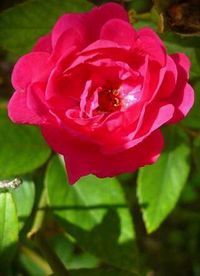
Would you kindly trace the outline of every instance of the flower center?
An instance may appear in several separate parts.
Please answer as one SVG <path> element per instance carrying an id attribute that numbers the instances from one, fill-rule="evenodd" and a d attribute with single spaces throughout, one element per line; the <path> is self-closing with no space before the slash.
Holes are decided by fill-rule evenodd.
<path id="1" fill-rule="evenodd" d="M 121 109 L 121 97 L 119 91 L 116 89 L 102 89 L 99 93 L 98 101 L 99 103 L 99 111 L 106 112 L 112 112 L 117 111 Z"/>

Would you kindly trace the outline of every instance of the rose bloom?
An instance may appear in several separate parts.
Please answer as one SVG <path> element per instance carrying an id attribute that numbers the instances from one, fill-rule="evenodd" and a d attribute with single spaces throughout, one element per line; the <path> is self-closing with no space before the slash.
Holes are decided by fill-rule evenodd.
<path id="1" fill-rule="evenodd" d="M 52 149 L 64 156 L 70 184 L 76 182 L 81 176 L 93 174 L 99 177 L 111 177 L 120 173 L 131 172 L 142 166 L 154 163 L 158 158 L 163 146 L 163 137 L 159 128 L 164 124 L 175 123 L 184 118 L 193 105 L 194 97 L 193 89 L 187 82 L 190 63 L 187 57 L 181 53 L 168 55 L 163 43 L 153 30 L 147 27 L 142 28 L 136 32 L 129 22 L 127 13 L 122 6 L 112 3 L 108 3 L 85 13 L 68 13 L 60 17 L 50 33 L 40 38 L 31 52 L 20 58 L 14 68 L 12 76 L 12 83 L 15 91 L 8 105 L 9 116 L 13 122 L 39 126 L 45 139 Z"/>

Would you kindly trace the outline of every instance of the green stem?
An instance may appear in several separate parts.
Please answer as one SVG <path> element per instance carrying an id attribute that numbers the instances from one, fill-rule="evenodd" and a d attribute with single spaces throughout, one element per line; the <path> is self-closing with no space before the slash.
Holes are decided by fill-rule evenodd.
<path id="1" fill-rule="evenodd" d="M 144 275 L 144 267 L 146 267 L 146 263 L 144 263 L 144 259 L 139 257 L 141 256 L 140 255 L 144 254 L 145 250 L 144 245 L 144 238 L 146 238 L 146 234 L 144 224 L 141 215 L 140 208 L 138 204 L 136 193 L 136 191 L 137 173 L 133 174 L 131 179 L 128 179 L 122 182 L 121 180 L 122 185 L 121 186 L 124 191 L 124 192 L 128 206 L 132 215 L 132 219 L 134 227 L 135 236 L 134 243 L 135 241 L 136 251 L 136 255 L 135 262 L 138 269 L 138 274 L 136 275 Z M 131 182 L 135 184 L 130 186 Z"/>
<path id="2" fill-rule="evenodd" d="M 139 14 L 133 9 L 132 8 L 129 12 L 129 18 L 130 22 L 134 23 L 135 22 L 142 20 L 147 20 L 151 19 L 151 13 L 147 12 L 148 13 L 143 13 Z"/>
<path id="3" fill-rule="evenodd" d="M 40 267 L 41 271 L 42 269 L 45 275 L 48 275 L 53 272 L 52 271 L 50 267 L 42 257 L 41 257 L 32 250 L 29 248 L 25 246 L 21 246 L 20 248 L 21 252 L 29 258 L 39 267 Z"/>
<path id="4" fill-rule="evenodd" d="M 36 236 L 35 235 L 35 239 L 45 257 L 47 261 L 54 273 L 54 275 L 61 276 L 69 276 L 69 272 L 68 271 L 64 265 L 60 260 L 54 251 L 52 250 L 47 241 L 42 233 L 43 232 L 38 232 Z"/>
<path id="5" fill-rule="evenodd" d="M 67 276 L 69 275 L 68 271 L 60 260 L 56 253 L 55 253 L 49 245 L 47 240 L 45 238 L 42 228 L 45 216 L 45 213 L 47 205 L 47 198 L 46 189 L 44 188 L 41 194 L 41 196 L 39 202 L 38 207 L 33 224 L 32 228 L 31 229 L 27 235 L 28 239 L 34 239 L 36 242 L 39 248 L 45 257 L 49 265 L 53 271 L 54 275 L 63 276 Z"/>
<path id="6" fill-rule="evenodd" d="M 197 128 L 197 130 L 193 130 L 184 126 L 184 125 L 181 124 L 178 126 L 188 133 L 191 137 L 195 138 L 199 136 L 200 136 L 200 132 Z"/>
<path id="7" fill-rule="evenodd" d="M 135 17 L 137 19 L 145 19 L 143 20 L 147 19 L 146 20 L 151 18 L 151 13 L 147 12 L 148 13 L 136 14 Z"/>
<path id="8" fill-rule="evenodd" d="M 47 199 L 45 187 L 42 192 L 38 206 L 38 207 L 33 224 L 31 230 L 28 232 L 27 237 L 29 239 L 33 239 L 33 238 L 38 231 L 42 228 L 42 225 L 44 220 L 45 212 L 45 208 L 43 207 L 46 207 L 47 201 Z"/>

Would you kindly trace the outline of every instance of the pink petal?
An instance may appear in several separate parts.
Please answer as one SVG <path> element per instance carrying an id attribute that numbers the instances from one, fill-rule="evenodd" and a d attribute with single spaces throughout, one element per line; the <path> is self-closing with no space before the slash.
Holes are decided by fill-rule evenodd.
<path id="1" fill-rule="evenodd" d="M 56 23 L 52 31 L 52 41 L 53 49 L 57 43 L 59 38 L 61 37 L 63 33 L 72 28 L 76 29 L 79 33 L 80 35 L 81 36 L 86 38 L 87 34 L 86 33 L 86 28 L 85 24 L 86 18 L 87 18 L 86 13 L 69 13 L 60 17 Z"/>
<path id="2" fill-rule="evenodd" d="M 26 88 L 30 83 L 38 81 L 41 79 L 43 80 L 48 77 L 49 71 L 50 73 L 51 66 L 49 63 L 48 59 L 50 55 L 48 53 L 44 52 L 34 52 L 27 54 L 20 58 L 16 64 L 13 71 L 12 76 L 12 83 L 15 89 L 19 90 L 22 89 Z"/>
<path id="3" fill-rule="evenodd" d="M 91 39 L 90 43 L 93 41 L 97 40 L 99 38 L 101 29 L 104 24 L 111 19 L 117 18 L 115 19 L 120 19 L 127 22 L 129 21 L 127 12 L 121 5 L 114 3 L 107 3 L 103 5 L 102 5 L 99 7 L 95 7 L 89 14 L 89 19 L 88 23 L 90 28 Z"/>
<path id="4" fill-rule="evenodd" d="M 144 55 L 149 55 L 149 58 L 157 62 L 162 66 L 164 66 L 166 63 L 166 51 L 164 47 L 163 48 L 160 44 L 159 45 L 155 39 L 149 36 L 139 36 L 135 43 L 134 50 L 136 54 L 146 56 Z"/>
<path id="5" fill-rule="evenodd" d="M 104 24 L 111 19 L 117 18 L 122 20 L 128 22 L 128 14 L 127 12 L 122 6 L 115 3 L 106 3 L 106 4 L 99 6 L 101 7 L 96 7 L 92 9 L 92 10 L 88 15 L 88 30 L 90 30 L 90 43 L 98 39 L 99 39 L 101 29 Z"/>
<path id="6" fill-rule="evenodd" d="M 194 103 L 194 91 L 190 84 L 186 83 L 185 87 L 183 89 L 179 90 L 176 97 L 174 95 L 174 104 L 177 109 L 175 109 L 175 111 L 174 116 L 170 122 L 171 123 L 175 123 L 179 121 L 185 117 L 188 113 L 192 107 Z"/>
<path id="7" fill-rule="evenodd" d="M 150 61 L 148 56 L 145 57 L 145 63 L 142 72 L 144 79 L 144 85 L 142 91 L 142 95 L 141 100 L 146 101 L 151 101 L 155 99 L 165 76 L 166 71 L 166 67 L 160 67 L 157 62 Z"/>
<path id="8" fill-rule="evenodd" d="M 72 136 L 60 128 L 55 126 L 46 126 L 42 126 L 42 132 L 48 144 L 56 151 L 64 155 L 69 179 L 71 184 L 75 183 L 81 176 L 93 174 L 99 177 L 111 177 L 121 173 L 136 171 L 137 168 L 145 165 L 154 163 L 158 158 L 163 146 L 163 139 L 159 130 L 153 133 L 141 143 L 137 146 L 129 149 L 117 154 L 112 154 L 110 155 L 102 153 L 97 145 L 93 144 Z"/>
<path id="9" fill-rule="evenodd" d="M 69 67 L 64 71 L 67 72 L 72 69 L 79 65 L 90 61 L 91 60 L 98 60 L 99 56 L 99 55 L 108 56 L 109 54 L 109 58 L 111 58 L 114 50 L 114 55 L 117 55 L 119 59 L 120 55 L 121 49 L 119 45 L 115 42 L 104 40 L 98 40 L 91 44 L 83 50 Z"/>
<path id="10" fill-rule="evenodd" d="M 70 138 L 69 134 L 59 125 L 46 124 L 46 125 L 41 126 L 41 130 L 44 137 L 46 141 L 54 151 L 60 154 L 64 154 L 66 153 L 66 149 L 68 149 L 68 141 L 73 141 L 73 139 L 72 137 Z"/>
<path id="11" fill-rule="evenodd" d="M 92 13 L 94 20 L 98 15 L 98 20 L 100 25 L 103 26 L 105 22 L 111 19 L 116 18 L 123 20 L 128 22 L 129 20 L 127 11 L 121 5 L 111 2 L 113 3 L 107 3 L 99 7 L 95 7 L 91 12 L 91 15 Z"/>
<path id="12" fill-rule="evenodd" d="M 169 100 L 174 104 L 175 108 L 174 118 L 169 122 L 171 123 L 175 123 L 184 118 L 187 114 L 193 105 L 194 101 L 194 92 L 192 87 L 187 83 L 189 72 L 190 64 L 189 60 L 186 55 L 185 55 L 181 53 L 177 54 L 171 55 L 172 58 L 176 64 L 178 73 L 177 82 L 177 84 L 172 95 L 172 98 Z"/>
<path id="13" fill-rule="evenodd" d="M 80 49 L 84 42 L 83 43 L 82 37 L 78 31 L 74 28 L 70 28 L 63 32 L 62 34 L 58 39 L 55 45 L 54 46 L 53 53 L 51 57 L 51 61 L 52 59 L 54 63 L 56 63 L 58 59 L 62 59 L 64 56 L 65 60 L 67 58 L 66 54 L 69 53 L 69 55 L 71 54 L 71 50 L 72 48 L 75 49 L 76 47 L 76 52 Z"/>
<path id="14" fill-rule="evenodd" d="M 107 21 L 103 26 L 101 30 L 100 37 L 100 39 L 113 41 L 121 45 L 133 46 L 137 34 L 136 32 L 130 24 L 122 20 L 118 19 L 114 19 Z"/>
<path id="15" fill-rule="evenodd" d="M 189 72 L 191 64 L 189 58 L 183 53 L 178 53 L 170 55 L 173 60 L 174 60 L 175 64 L 176 64 L 183 68 L 182 71 L 183 69 L 186 73 L 185 78 L 186 76 L 188 80 L 189 76 Z M 181 70 L 180 68 L 179 70 Z"/>
<path id="16" fill-rule="evenodd" d="M 184 89 L 183 94 L 182 102 L 180 104 L 178 108 L 181 112 L 184 118 L 188 113 L 189 111 L 192 107 L 194 103 L 194 91 L 191 85 L 187 83 Z"/>
<path id="17" fill-rule="evenodd" d="M 27 92 L 27 98 L 26 103 L 27 101 L 27 107 L 31 110 L 41 118 L 43 118 L 43 120 L 44 122 L 48 120 L 49 114 L 49 110 L 47 104 L 46 102 L 45 104 L 44 94 L 45 88 L 44 84 L 40 83 L 34 83 L 28 87 Z"/>
<path id="18" fill-rule="evenodd" d="M 140 127 L 135 137 L 142 137 L 148 135 L 158 129 L 166 123 L 173 117 L 174 111 L 174 107 L 172 104 L 168 104 L 164 105 L 164 103 L 152 103 L 151 105 L 146 108 L 144 117 L 143 118 L 143 123 Z"/>
<path id="19" fill-rule="evenodd" d="M 92 82 L 93 81 L 89 80 L 88 81 L 87 80 L 83 91 L 80 98 L 80 110 L 81 114 L 80 112 L 81 116 L 86 112 L 85 108 L 86 109 L 87 100 L 89 92 L 92 86 Z"/>
<path id="20" fill-rule="evenodd" d="M 142 110 L 140 115 L 141 115 L 136 126 L 133 127 L 132 130 L 129 135 L 125 136 L 123 141 L 123 135 L 120 140 L 124 142 L 120 144 L 116 138 L 115 137 L 114 139 L 115 133 L 113 133 L 113 137 L 110 141 L 110 145 L 109 143 L 105 143 L 102 147 L 102 151 L 107 154 L 118 153 L 122 152 L 123 150 L 127 150 L 139 144 L 155 131 L 159 129 L 161 126 L 170 121 L 170 120 L 173 116 L 174 112 L 174 106 L 171 104 L 163 105 L 156 103 L 149 106 L 148 106 Z M 124 134 L 126 133 L 124 130 Z M 117 138 L 120 139 L 120 137 Z M 109 142 L 108 138 L 107 139 Z"/>
<path id="21" fill-rule="evenodd" d="M 156 99 L 161 100 L 165 100 L 170 97 L 174 90 L 176 86 L 178 72 L 177 74 L 177 67 L 175 63 L 171 57 L 169 56 L 167 56 L 166 72 L 162 81 L 162 83 L 160 87 L 159 86 L 159 91 L 156 96 Z"/>
<path id="22" fill-rule="evenodd" d="M 114 18 L 118 18 L 122 20 L 128 21 L 128 14 L 122 6 L 114 3 L 108 3 L 98 7 L 93 8 L 90 12 L 86 13 L 71 13 L 63 15 L 57 22 L 53 29 L 52 38 L 53 48 L 57 42 L 57 41 L 62 34 L 68 29 L 72 27 L 75 28 L 79 32 L 86 44 L 89 44 L 99 38 L 101 28 L 107 21 Z"/>
<path id="23" fill-rule="evenodd" d="M 164 45 L 162 41 L 159 37 L 151 28 L 147 27 L 142 27 L 144 28 L 139 29 L 137 32 L 138 37 L 149 37 L 153 39 L 153 41 L 154 39 L 156 43 L 163 47 L 164 47 Z"/>
<path id="24" fill-rule="evenodd" d="M 80 101 L 80 96 L 84 88 L 85 84 L 85 79 L 86 81 L 85 74 L 88 73 L 84 71 L 82 67 L 77 69 L 79 69 L 79 70 L 73 74 L 63 74 L 62 68 L 58 66 L 57 65 L 52 71 L 48 81 L 46 90 L 45 95 L 46 100 L 52 102 L 54 106 L 59 106 L 59 109 L 64 107 L 65 109 L 70 108 L 70 105 L 68 105 L 69 101 L 69 99 L 76 104 L 76 103 Z M 68 58 L 69 58 L 70 61 L 70 55 Z M 78 75 L 78 80 L 77 78 Z"/>
<path id="25" fill-rule="evenodd" d="M 42 118 L 39 116 L 32 110 L 27 107 L 27 101 L 25 92 L 21 91 L 16 91 L 13 95 L 9 102 L 8 107 L 8 114 L 11 120 L 16 123 L 27 124 L 35 125 L 39 125 L 43 123 L 43 118 Z"/>
<path id="26" fill-rule="evenodd" d="M 81 177 L 89 174 L 93 174 L 101 178 L 108 177 L 112 177 L 122 173 L 128 173 L 133 172 L 140 167 L 154 163 L 158 158 L 163 146 L 163 139 L 161 134 L 159 131 L 154 133 L 143 142 L 139 145 L 121 153 L 122 154 L 105 155 L 97 151 L 96 147 L 91 147 L 85 146 L 84 149 L 79 147 L 79 151 L 73 146 L 70 152 L 65 155 L 65 161 L 69 179 L 70 183 L 73 184 Z"/>
<path id="27" fill-rule="evenodd" d="M 38 41 L 36 43 L 32 50 L 32 51 L 43 52 L 51 53 L 52 51 L 52 45 L 51 38 L 51 34 L 47 34 L 47 35 L 40 37 Z"/>

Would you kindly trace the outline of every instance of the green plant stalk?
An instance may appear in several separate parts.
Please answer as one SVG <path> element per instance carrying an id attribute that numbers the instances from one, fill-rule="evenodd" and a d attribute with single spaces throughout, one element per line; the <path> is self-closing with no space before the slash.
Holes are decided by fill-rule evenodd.
<path id="1" fill-rule="evenodd" d="M 42 269 L 46 276 L 47 275 L 48 275 L 53 272 L 52 271 L 50 267 L 44 259 L 29 248 L 25 246 L 20 246 L 20 251 L 25 255 L 28 257 L 36 264 Z"/>
<path id="2" fill-rule="evenodd" d="M 45 213 L 47 205 L 47 195 L 46 190 L 44 187 L 39 201 L 38 207 L 33 224 L 33 225 L 27 236 L 28 239 L 34 239 L 44 256 L 45 256 L 48 263 L 54 273 L 54 275 L 63 276 L 67 276 L 69 275 L 68 271 L 56 254 L 51 248 L 48 244 L 48 242 L 45 238 L 43 232 L 42 234 L 42 229 L 45 216 Z"/>
<path id="3" fill-rule="evenodd" d="M 47 261 L 54 273 L 54 275 L 61 276 L 69 276 L 69 272 L 56 254 L 51 248 L 48 243 L 41 231 L 35 235 L 35 239 L 40 249 L 46 258 Z"/>
<path id="4" fill-rule="evenodd" d="M 147 12 L 147 13 L 136 14 L 135 17 L 135 18 L 139 20 L 140 18 L 140 20 L 144 19 L 142 20 L 147 20 L 151 18 L 151 13 Z"/>
<path id="5" fill-rule="evenodd" d="M 28 232 L 27 237 L 29 239 L 33 239 L 33 238 L 36 234 L 42 227 L 45 215 L 45 209 L 47 202 L 47 197 L 45 187 L 42 192 L 38 206 L 38 207 L 33 224 L 31 230 Z"/>

